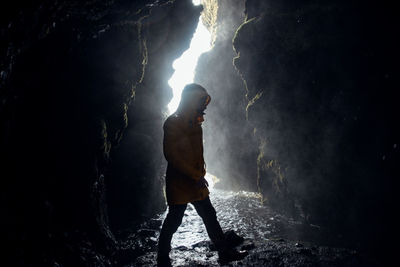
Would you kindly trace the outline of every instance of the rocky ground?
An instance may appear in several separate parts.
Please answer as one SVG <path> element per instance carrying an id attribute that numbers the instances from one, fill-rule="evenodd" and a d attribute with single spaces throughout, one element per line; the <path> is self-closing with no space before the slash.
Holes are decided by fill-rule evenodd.
<path id="1" fill-rule="evenodd" d="M 295 220 L 276 213 L 266 206 L 262 205 L 258 194 L 249 192 L 231 192 L 214 189 L 210 193 L 211 200 L 217 211 L 217 215 L 223 229 L 230 230 L 245 238 L 244 242 L 236 248 L 249 250 L 249 254 L 244 260 L 231 263 L 230 266 L 379 266 L 379 263 L 355 249 L 335 246 L 327 243 L 328 238 L 320 227 L 315 225 L 307 225 L 299 220 Z M 188 205 L 182 224 L 173 238 L 171 257 L 173 266 L 219 266 L 217 254 L 209 240 L 204 225 L 192 206 Z M 156 266 L 156 248 L 159 231 L 162 221 L 166 214 L 162 213 L 142 224 L 139 230 L 129 235 L 123 246 L 128 250 L 136 252 L 125 260 L 125 266 Z"/>

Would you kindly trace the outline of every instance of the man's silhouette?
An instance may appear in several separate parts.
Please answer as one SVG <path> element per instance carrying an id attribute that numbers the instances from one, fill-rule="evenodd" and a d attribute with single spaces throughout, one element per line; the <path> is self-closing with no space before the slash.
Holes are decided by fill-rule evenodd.
<path id="1" fill-rule="evenodd" d="M 205 110 L 211 99 L 206 90 L 198 84 L 188 84 L 183 90 L 180 103 L 177 111 L 167 118 L 164 124 L 164 140 L 163 145 L 164 151 L 164 155 L 168 163 L 166 175 L 166 195 L 169 208 L 168 213 L 163 223 L 159 239 L 157 261 L 159 266 L 171 266 L 169 255 L 171 248 L 170 244 L 173 235 L 181 224 L 184 213 L 188 203 L 192 204 L 204 222 L 208 234 L 218 251 L 220 262 L 227 262 L 241 259 L 247 255 L 246 251 L 239 252 L 229 247 L 225 239 L 224 234 L 217 219 L 215 210 L 210 201 L 209 196 L 208 184 L 204 177 L 206 173 L 203 155 L 203 148 L 202 129 L 201 124 L 204 120 L 203 116 Z"/>

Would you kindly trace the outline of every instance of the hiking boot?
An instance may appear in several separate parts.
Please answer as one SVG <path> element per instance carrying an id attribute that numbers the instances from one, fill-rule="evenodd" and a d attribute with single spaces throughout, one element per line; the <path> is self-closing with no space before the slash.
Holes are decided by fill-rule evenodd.
<path id="1" fill-rule="evenodd" d="M 221 265 L 226 264 L 232 261 L 236 261 L 241 260 L 247 256 L 248 255 L 248 251 L 245 250 L 241 251 L 237 251 L 233 249 L 229 249 L 227 250 L 221 251 L 217 254 L 219 254 L 219 260 L 218 260 Z"/>
<path id="2" fill-rule="evenodd" d="M 172 267 L 171 261 L 168 255 L 158 255 L 157 260 L 157 267 Z"/>

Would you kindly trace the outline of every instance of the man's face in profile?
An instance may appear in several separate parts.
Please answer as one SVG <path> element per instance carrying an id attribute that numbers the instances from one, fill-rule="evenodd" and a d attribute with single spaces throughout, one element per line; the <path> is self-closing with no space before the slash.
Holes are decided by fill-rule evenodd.
<path id="1" fill-rule="evenodd" d="M 199 101 L 197 111 L 197 115 L 196 117 L 197 123 L 201 125 L 204 120 L 205 111 L 210 101 L 210 96 L 208 96 L 201 98 Z"/>

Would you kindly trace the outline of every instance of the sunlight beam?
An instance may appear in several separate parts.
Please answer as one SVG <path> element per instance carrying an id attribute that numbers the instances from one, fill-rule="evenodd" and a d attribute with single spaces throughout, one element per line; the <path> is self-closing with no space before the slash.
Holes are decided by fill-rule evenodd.
<path id="1" fill-rule="evenodd" d="M 197 65 L 198 59 L 201 54 L 210 50 L 211 48 L 211 34 L 202 22 L 201 15 L 195 32 L 191 41 L 189 49 L 185 51 L 182 55 L 173 62 L 173 67 L 175 71 L 172 76 L 168 82 L 172 89 L 173 93 L 173 97 L 168 105 L 169 114 L 175 112 L 179 104 L 180 100 L 181 93 L 185 85 L 193 82 L 195 74 L 195 69 Z M 199 0 L 193 0 L 193 5 L 199 5 L 201 1 Z"/>

